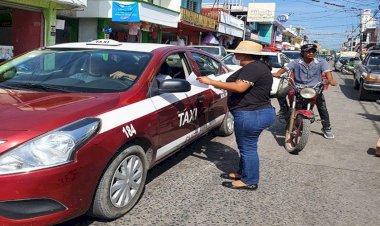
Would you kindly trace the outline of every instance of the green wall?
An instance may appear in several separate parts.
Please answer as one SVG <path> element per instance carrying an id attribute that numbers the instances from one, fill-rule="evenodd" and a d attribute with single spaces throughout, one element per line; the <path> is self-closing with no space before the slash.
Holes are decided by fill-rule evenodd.
<path id="1" fill-rule="evenodd" d="M 56 21 L 56 13 L 57 9 L 65 9 L 67 6 L 64 4 L 58 3 L 54 1 L 46 0 L 5 0 L 5 2 L 15 3 L 16 4 L 41 8 L 44 15 L 45 21 L 44 28 L 45 26 L 44 37 L 44 45 L 51 45 L 55 44 L 55 36 L 51 34 L 51 26 L 55 25 Z"/>

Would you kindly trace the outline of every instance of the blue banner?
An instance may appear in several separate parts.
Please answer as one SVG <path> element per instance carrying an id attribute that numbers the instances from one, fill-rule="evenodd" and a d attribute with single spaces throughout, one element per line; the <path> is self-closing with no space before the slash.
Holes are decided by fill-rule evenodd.
<path id="1" fill-rule="evenodd" d="M 139 7 L 137 2 L 130 4 L 123 4 L 115 2 L 113 2 L 112 5 L 112 21 L 117 22 L 140 22 L 139 11 Z"/>

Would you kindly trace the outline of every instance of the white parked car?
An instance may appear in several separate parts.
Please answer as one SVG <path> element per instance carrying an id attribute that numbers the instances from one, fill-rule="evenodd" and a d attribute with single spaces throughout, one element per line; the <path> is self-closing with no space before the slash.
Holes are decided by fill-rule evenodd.
<path id="1" fill-rule="evenodd" d="M 290 61 L 297 59 L 301 57 L 300 52 L 300 50 L 283 50 L 282 53 L 283 53 L 288 57 Z"/>
<path id="2" fill-rule="evenodd" d="M 222 46 L 203 45 L 191 45 L 193 46 L 188 46 L 190 47 L 203 50 L 204 51 L 214 56 L 219 59 L 221 59 L 227 55 L 227 53 L 224 47 Z"/>
<path id="3" fill-rule="evenodd" d="M 284 54 L 280 52 L 262 52 L 263 56 L 267 58 L 270 63 L 272 67 L 272 73 L 274 73 L 284 66 L 286 66 L 290 61 L 290 59 Z M 239 70 L 242 66 L 234 64 L 233 59 L 232 61 L 234 54 L 230 53 L 221 60 L 228 68 L 235 71 L 235 70 Z M 280 84 L 281 80 L 280 78 L 274 78 L 271 92 L 271 96 L 275 96 L 277 93 L 278 88 Z"/>

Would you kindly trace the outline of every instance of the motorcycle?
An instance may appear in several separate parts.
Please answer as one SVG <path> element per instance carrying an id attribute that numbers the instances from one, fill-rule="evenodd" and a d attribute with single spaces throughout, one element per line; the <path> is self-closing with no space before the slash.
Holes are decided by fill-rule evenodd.
<path id="1" fill-rule="evenodd" d="M 288 99 L 290 106 L 290 114 L 285 118 L 286 122 L 286 128 L 284 148 L 290 153 L 295 154 L 303 150 L 307 143 L 310 133 L 310 127 L 312 123 L 316 121 L 316 116 L 313 111 L 313 109 L 316 103 L 317 96 L 323 91 L 324 87 L 328 84 L 327 79 L 320 82 L 313 87 L 306 87 L 296 84 L 293 79 L 289 75 L 285 75 L 291 88 L 288 95 Z"/>
<path id="2" fill-rule="evenodd" d="M 342 73 L 347 74 L 353 74 L 354 72 L 354 59 L 352 58 L 350 59 L 349 60 L 349 61 L 342 66 Z"/>

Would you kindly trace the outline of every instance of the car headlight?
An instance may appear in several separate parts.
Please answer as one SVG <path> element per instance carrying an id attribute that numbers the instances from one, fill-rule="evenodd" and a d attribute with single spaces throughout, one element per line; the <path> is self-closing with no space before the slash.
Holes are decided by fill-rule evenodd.
<path id="1" fill-rule="evenodd" d="M 0 174 L 7 174 L 31 171 L 55 166 L 65 164 L 72 161 L 74 156 L 74 152 L 98 131 L 100 124 L 100 119 L 92 118 L 85 118 L 37 137 L 11 150 L 0 156 Z"/>
<path id="2" fill-rule="evenodd" d="M 363 72 L 363 76 L 364 75 L 366 80 L 372 82 L 379 82 L 380 80 L 380 74 L 370 73 L 366 73 L 364 74 Z"/>
<path id="3" fill-rule="evenodd" d="M 300 91 L 300 94 L 303 98 L 307 99 L 311 99 L 312 98 L 316 95 L 316 91 L 312 88 L 304 88 Z"/>

